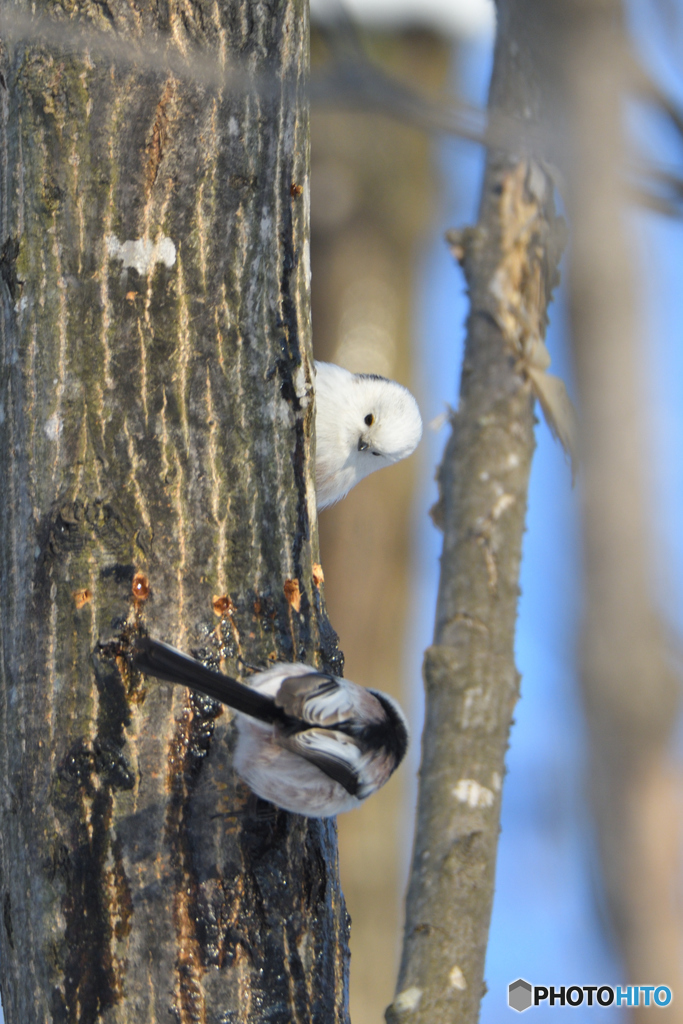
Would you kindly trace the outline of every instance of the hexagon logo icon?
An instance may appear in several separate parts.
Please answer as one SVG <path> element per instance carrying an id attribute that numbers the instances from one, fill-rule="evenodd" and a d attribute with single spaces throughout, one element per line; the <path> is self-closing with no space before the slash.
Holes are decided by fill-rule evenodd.
<path id="1" fill-rule="evenodd" d="M 517 1011 L 522 1012 L 527 1009 L 532 1005 L 532 985 L 523 979 L 520 978 L 508 985 L 508 1005 Z"/>

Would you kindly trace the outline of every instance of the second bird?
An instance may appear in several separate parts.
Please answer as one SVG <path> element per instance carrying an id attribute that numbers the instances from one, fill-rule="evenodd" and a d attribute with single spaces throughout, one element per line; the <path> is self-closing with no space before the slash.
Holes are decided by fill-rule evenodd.
<path id="1" fill-rule="evenodd" d="M 422 422 L 416 400 L 406 388 L 394 381 L 372 374 L 355 374 L 335 364 L 316 362 L 316 488 L 318 509 L 322 509 L 340 500 L 362 479 L 373 471 L 399 461 L 412 453 L 421 439 Z"/>

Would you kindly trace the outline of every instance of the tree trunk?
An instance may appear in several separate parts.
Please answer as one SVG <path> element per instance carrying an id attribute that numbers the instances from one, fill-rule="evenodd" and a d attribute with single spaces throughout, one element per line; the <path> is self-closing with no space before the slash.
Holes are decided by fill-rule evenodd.
<path id="1" fill-rule="evenodd" d="M 203 48 L 208 59 L 229 67 L 239 55 L 256 75 L 267 67 L 273 86 L 267 94 L 212 92 L 175 77 L 22 45 L 5 48 L 2 70 L 1 211 L 2 378 L 0 400 L 2 671 L 0 694 L 0 849 L 2 994 L 7 1023 L 126 1021 L 346 1021 L 348 919 L 337 880 L 335 824 L 283 813 L 264 819 L 249 814 L 248 792 L 230 770 L 232 731 L 225 709 L 175 688 L 143 679 L 112 658 L 112 642 L 140 628 L 233 671 L 279 657 L 317 662 L 340 672 L 342 660 L 312 571 L 318 557 L 311 451 L 312 417 L 308 245 L 307 3 L 161 4 L 139 2 L 82 8 L 103 27 Z"/>
<path id="2" fill-rule="evenodd" d="M 473 1024 L 478 1020 L 493 894 L 505 757 L 512 714 L 520 689 L 514 658 L 514 640 L 528 483 L 533 449 L 533 401 L 529 381 L 535 344 L 545 335 L 547 306 L 556 280 L 563 233 L 554 211 L 552 185 L 539 165 L 524 156 L 521 142 L 517 154 L 491 150 L 487 160 L 478 225 L 452 234 L 452 248 L 463 264 L 471 298 L 458 409 L 440 470 L 441 499 L 434 513 L 445 530 L 434 640 L 425 657 L 426 711 L 415 844 L 407 902 L 403 957 L 394 1001 L 385 1014 L 391 1024 Z M 499 22 L 489 106 L 491 113 L 523 123 L 538 115 L 542 96 L 526 33 L 523 5 L 510 0 L 498 0 Z"/>

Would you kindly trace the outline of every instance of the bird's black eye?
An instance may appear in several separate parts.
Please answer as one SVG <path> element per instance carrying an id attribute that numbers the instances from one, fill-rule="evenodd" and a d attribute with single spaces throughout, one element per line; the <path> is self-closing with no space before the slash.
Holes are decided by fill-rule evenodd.
<path id="1" fill-rule="evenodd" d="M 367 426 L 371 426 L 374 422 L 374 416 L 371 412 L 364 417 L 364 421 Z"/>

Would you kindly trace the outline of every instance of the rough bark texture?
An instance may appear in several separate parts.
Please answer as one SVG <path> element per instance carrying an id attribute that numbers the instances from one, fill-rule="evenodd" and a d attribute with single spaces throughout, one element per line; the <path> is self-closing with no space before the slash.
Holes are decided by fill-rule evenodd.
<path id="1" fill-rule="evenodd" d="M 233 671 L 277 657 L 321 662 L 339 671 L 342 663 L 311 569 L 318 560 L 310 442 L 313 416 L 308 302 L 308 117 L 303 89 L 307 65 L 308 6 L 299 0 L 239 3 L 85 4 L 79 10 L 99 26 L 169 38 L 182 50 L 190 41 L 226 65 L 238 54 L 255 73 L 266 67 L 280 85 L 267 96 L 216 94 L 166 76 L 17 45 L 4 51 L 0 150 L 1 234 L 0 529 L 1 533 L 0 852 L 2 998 L 8 1023 L 346 1021 L 347 918 L 337 879 L 335 826 L 281 813 L 264 820 L 245 812 L 249 793 L 230 770 L 230 716 L 215 704 L 125 671 L 105 643 L 138 626 Z"/>
<path id="2" fill-rule="evenodd" d="M 407 902 L 403 958 L 394 1002 L 387 1011 L 387 1021 L 415 1024 L 470 1024 L 478 1019 L 493 892 L 505 751 L 519 684 L 513 650 L 519 588 L 519 573 L 529 474 L 533 449 L 533 403 L 525 372 L 530 345 L 545 333 L 546 310 L 555 281 L 561 234 L 552 206 L 552 188 L 538 166 L 519 157 L 491 151 L 487 163 L 478 225 L 454 238 L 455 250 L 462 258 L 471 296 L 459 405 L 440 471 L 441 500 L 436 512 L 445 529 L 434 644 L 425 655 L 426 710 L 415 848 Z M 523 120 L 537 115 L 541 99 L 519 3 L 501 2 L 489 108 Z"/>

